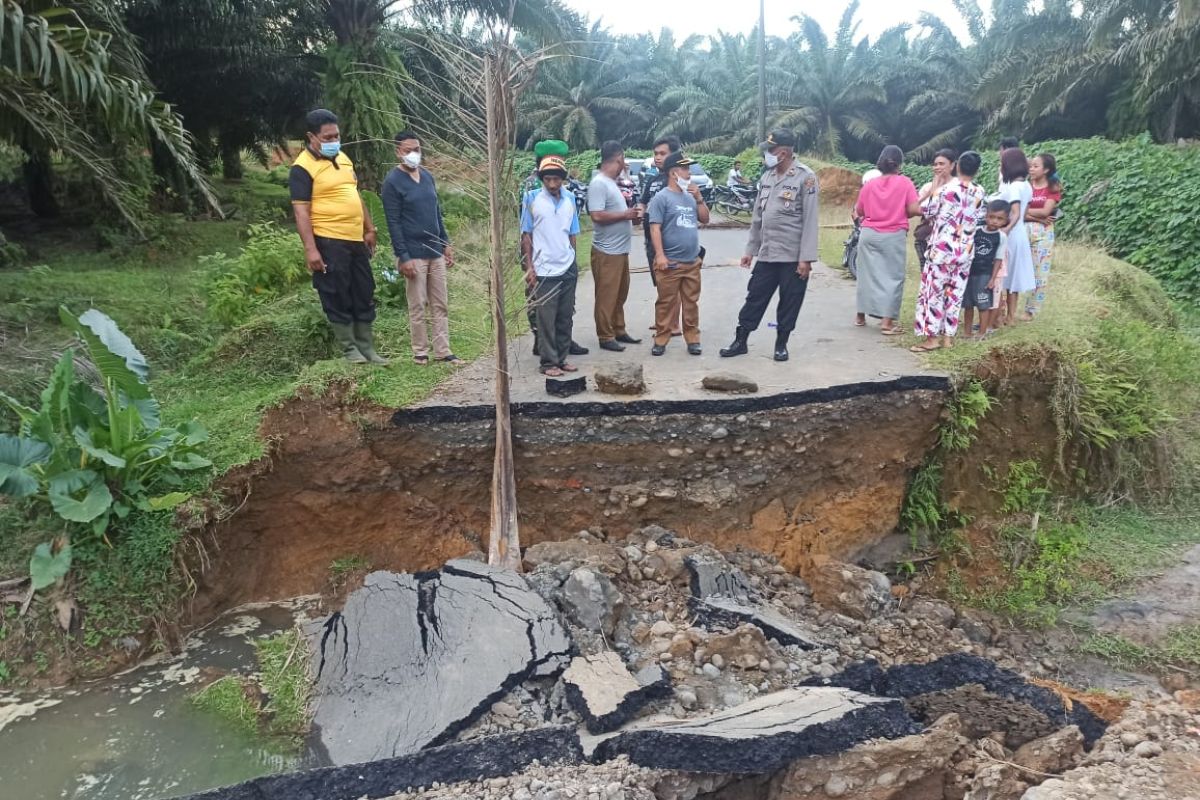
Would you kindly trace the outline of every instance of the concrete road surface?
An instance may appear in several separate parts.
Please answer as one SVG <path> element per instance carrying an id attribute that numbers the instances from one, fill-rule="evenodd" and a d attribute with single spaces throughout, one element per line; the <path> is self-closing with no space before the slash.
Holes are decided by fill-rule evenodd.
<path id="1" fill-rule="evenodd" d="M 594 283 L 590 273 L 580 276 L 574 326 L 575 340 L 592 351 L 570 359 L 588 379 L 588 391 L 562 401 L 619 401 L 633 398 L 598 393 L 591 375 L 598 365 L 623 361 L 643 364 L 647 390 L 640 400 L 683 400 L 722 396 L 702 389 L 701 378 L 714 371 L 734 371 L 757 381 L 760 394 L 776 394 L 860 382 L 890 380 L 902 376 L 939 374 L 923 368 L 918 357 L 880 335 L 877 327 L 855 328 L 855 283 L 838 271 L 818 263 L 810 280 L 805 302 L 789 344 L 791 360 L 783 364 L 773 361 L 775 302 L 770 306 L 759 329 L 751 335 L 749 355 L 721 359 L 718 351 L 732 340 L 750 272 L 737 266 L 748 234 L 745 229 L 704 229 L 700 237 L 708 252 L 702 275 L 700 321 L 703 356 L 689 356 L 681 337 L 675 337 L 662 357 L 651 357 L 651 326 L 656 293 L 646 269 L 642 240 L 635 234 L 630 295 L 625 308 L 629 334 L 644 341 L 639 345 L 627 345 L 624 354 L 599 350 L 593 317 Z M 495 357 L 484 357 L 464 369 L 421 405 L 492 404 Z M 526 334 L 510 342 L 511 389 L 513 402 L 558 400 L 546 393 L 538 358 L 532 354 L 533 336 Z M 586 264 L 587 253 L 581 254 L 581 268 Z"/>

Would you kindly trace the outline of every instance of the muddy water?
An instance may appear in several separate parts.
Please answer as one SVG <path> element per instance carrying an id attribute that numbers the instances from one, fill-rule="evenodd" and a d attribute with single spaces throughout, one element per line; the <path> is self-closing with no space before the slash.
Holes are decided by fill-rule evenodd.
<path id="1" fill-rule="evenodd" d="M 303 604 L 244 608 L 229 613 L 190 639 L 183 655 L 153 661 L 114 678 L 69 689 L 35 694 L 0 694 L 0 797 L 28 800 L 157 800 L 239 782 L 253 777 L 317 765 L 315 754 L 284 755 L 210 714 L 194 709 L 187 698 L 216 671 L 253 672 L 256 668 L 253 640 L 291 627 Z"/>

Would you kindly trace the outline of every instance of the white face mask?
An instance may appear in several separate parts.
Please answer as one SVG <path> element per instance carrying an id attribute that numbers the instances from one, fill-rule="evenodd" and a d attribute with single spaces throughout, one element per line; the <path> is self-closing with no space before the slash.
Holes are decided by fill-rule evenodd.
<path id="1" fill-rule="evenodd" d="M 676 181 L 678 188 L 682 191 L 687 192 L 692 182 L 690 178 L 686 179 L 681 178 L 677 178 Z"/>
<path id="2" fill-rule="evenodd" d="M 419 167 L 421 163 L 421 153 L 418 151 L 413 151 L 405 154 L 402 158 L 403 163 L 414 170 Z"/>
<path id="3" fill-rule="evenodd" d="M 767 168 L 775 168 L 779 162 L 779 157 L 775 154 L 767 151 L 764 155 L 764 161 Z"/>

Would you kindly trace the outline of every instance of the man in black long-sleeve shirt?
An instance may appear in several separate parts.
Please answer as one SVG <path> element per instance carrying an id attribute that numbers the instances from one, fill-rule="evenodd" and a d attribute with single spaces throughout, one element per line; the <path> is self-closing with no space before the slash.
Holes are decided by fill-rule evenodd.
<path id="1" fill-rule="evenodd" d="M 422 365 L 428 364 L 430 356 L 429 336 L 426 327 L 426 305 L 428 305 L 433 334 L 432 354 L 435 360 L 458 366 L 465 363 L 451 352 L 449 342 L 447 270 L 454 265 L 454 254 L 448 238 L 433 176 L 421 166 L 421 143 L 416 134 L 404 130 L 395 137 L 398 166 L 389 173 L 383 185 L 382 196 L 386 219 L 398 270 L 405 277 L 412 346 L 415 362 Z"/>

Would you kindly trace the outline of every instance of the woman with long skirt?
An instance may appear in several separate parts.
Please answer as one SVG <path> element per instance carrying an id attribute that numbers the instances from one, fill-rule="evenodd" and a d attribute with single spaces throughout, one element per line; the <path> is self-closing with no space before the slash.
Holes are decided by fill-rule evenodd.
<path id="1" fill-rule="evenodd" d="M 903 296 L 906 270 L 908 219 L 921 214 L 916 189 L 908 176 L 899 174 L 904 154 L 897 146 L 889 145 L 883 148 L 876 165 L 882 174 L 863 185 L 854 211 L 862 225 L 857 254 L 857 314 L 855 324 L 864 327 L 867 315 L 882 318 L 881 331 L 882 335 L 897 335 L 900 331 L 896 325 Z"/>

